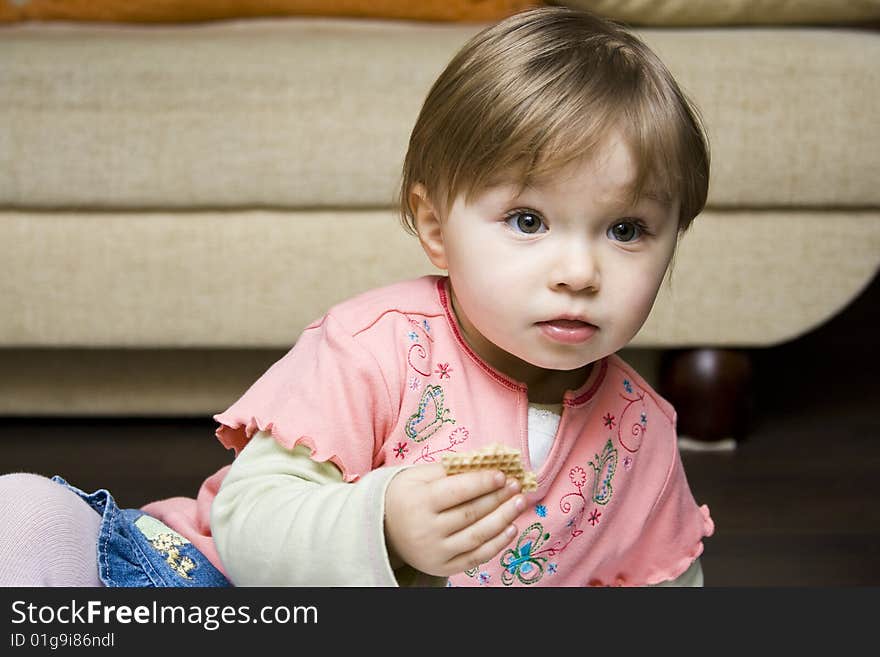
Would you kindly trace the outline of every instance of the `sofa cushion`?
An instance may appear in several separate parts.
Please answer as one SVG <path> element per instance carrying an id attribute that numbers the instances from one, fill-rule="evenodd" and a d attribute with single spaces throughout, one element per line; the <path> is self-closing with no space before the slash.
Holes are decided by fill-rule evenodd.
<path id="1" fill-rule="evenodd" d="M 60 20 L 79 21 L 138 22 L 146 23 L 203 21 L 247 17 L 296 16 L 300 15 L 450 21 L 489 21 L 496 20 L 536 3 L 525 0 L 422 0 L 415 2 L 407 0 L 113 0 L 9 0 L 0 4 L 0 22 Z"/>
<path id="2" fill-rule="evenodd" d="M 410 130 L 428 88 L 451 56 L 480 25 L 325 19 L 281 19 L 166 27 L 26 23 L 2 28 L 0 52 L 0 207 L 180 208 L 301 207 L 388 207 L 393 201 Z M 859 207 L 880 205 L 880 66 L 880 34 L 856 29 L 697 29 L 645 28 L 639 33 L 658 51 L 702 109 L 711 140 L 714 163 L 708 204 L 717 207 Z"/>
<path id="3" fill-rule="evenodd" d="M 290 347 L 307 324 L 322 315 L 332 304 L 376 286 L 427 273 L 435 273 L 415 238 L 405 232 L 389 210 L 339 211 L 264 211 L 172 213 L 0 212 L 0 261 L 11 275 L 0 276 L 0 342 L 4 347 Z M 871 280 L 880 265 L 880 211 L 779 211 L 759 212 L 704 212 L 684 236 L 675 257 L 671 283 L 664 284 L 649 320 L 633 342 L 634 346 L 731 345 L 772 345 L 800 335 L 836 314 Z"/>
<path id="4" fill-rule="evenodd" d="M 880 20 L 880 0 L 568 0 L 564 2 L 553 1 L 549 3 L 583 8 L 633 25 L 652 26 L 768 25 L 861 23 Z"/>

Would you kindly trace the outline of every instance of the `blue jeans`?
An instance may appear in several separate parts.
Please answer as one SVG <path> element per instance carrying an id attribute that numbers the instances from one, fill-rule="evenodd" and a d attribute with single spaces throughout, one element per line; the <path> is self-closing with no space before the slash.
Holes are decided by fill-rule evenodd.
<path id="1" fill-rule="evenodd" d="M 102 517 L 97 549 L 99 577 L 107 587 L 224 587 L 232 585 L 190 542 L 156 519 L 136 509 L 119 509 L 109 491 L 101 489 L 89 494 L 69 484 L 62 477 L 56 476 L 51 480 L 73 491 Z"/>

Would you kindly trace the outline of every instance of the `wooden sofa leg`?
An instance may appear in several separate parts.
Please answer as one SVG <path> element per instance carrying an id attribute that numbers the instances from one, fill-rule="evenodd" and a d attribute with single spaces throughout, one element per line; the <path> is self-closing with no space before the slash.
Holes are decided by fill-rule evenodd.
<path id="1" fill-rule="evenodd" d="M 753 403 L 752 378 L 753 369 L 749 354 L 741 350 L 702 348 L 698 349 L 672 350 L 663 353 L 660 364 L 658 390 L 676 409 L 678 417 L 678 433 L 682 447 L 698 449 L 730 449 L 746 437 L 750 427 Z"/>

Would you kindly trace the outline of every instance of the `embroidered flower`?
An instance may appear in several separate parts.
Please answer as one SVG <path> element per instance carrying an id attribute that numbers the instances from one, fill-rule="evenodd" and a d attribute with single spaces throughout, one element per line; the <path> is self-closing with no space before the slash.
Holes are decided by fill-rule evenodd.
<path id="1" fill-rule="evenodd" d="M 409 384 L 409 386 L 411 390 L 416 390 L 420 389 L 421 384 L 421 380 L 418 378 L 414 376 L 411 380 Z"/>
<path id="2" fill-rule="evenodd" d="M 624 387 L 627 392 L 631 394 L 633 392 L 633 388 L 631 383 L 628 379 L 624 379 L 623 384 Z"/>
<path id="3" fill-rule="evenodd" d="M 478 576 L 478 580 L 480 585 L 488 585 L 491 578 L 491 574 L 485 571 L 481 571 Z"/>
<path id="4" fill-rule="evenodd" d="M 430 326 L 427 320 L 423 320 L 423 325 L 426 331 L 428 332 L 432 331 L 431 330 Z"/>
<path id="5" fill-rule="evenodd" d="M 547 512 L 546 507 L 545 505 L 536 505 L 535 510 L 536 514 L 540 517 L 546 517 Z"/>
<path id="6" fill-rule="evenodd" d="M 549 563 L 548 566 L 548 573 L 552 575 L 557 573 L 557 564 L 555 563 Z"/>
<path id="7" fill-rule="evenodd" d="M 439 376 L 440 379 L 446 378 L 450 378 L 450 373 L 452 369 L 448 363 L 438 363 L 438 367 L 434 370 Z"/>
<path id="8" fill-rule="evenodd" d="M 603 418 L 606 427 L 614 429 L 615 424 L 615 417 L 609 411 Z"/>
<path id="9" fill-rule="evenodd" d="M 632 467 L 634 461 L 632 457 L 628 455 L 624 457 L 623 464 L 625 469 L 628 470 Z"/>
<path id="10" fill-rule="evenodd" d="M 598 524 L 601 513 L 598 509 L 594 509 L 589 516 L 588 521 L 594 526 Z"/>
<path id="11" fill-rule="evenodd" d="M 405 456 L 408 452 L 408 446 L 406 442 L 398 442 L 397 446 L 394 449 L 395 457 L 400 458 L 405 458 Z"/>
<path id="12" fill-rule="evenodd" d="M 450 448 L 455 445 L 464 443 L 469 437 L 469 430 L 463 426 L 459 427 L 452 432 L 449 437 Z"/>
<path id="13" fill-rule="evenodd" d="M 646 427 L 647 423 L 647 415 L 645 412 L 641 412 L 641 423 L 643 427 Z"/>
<path id="14" fill-rule="evenodd" d="M 418 340 L 418 335 L 415 331 L 411 331 L 408 335 L 409 339 L 414 342 Z"/>
<path id="15" fill-rule="evenodd" d="M 581 488 L 586 481 L 587 477 L 585 470 L 578 465 L 570 470 L 569 477 L 571 481 L 576 487 Z"/>

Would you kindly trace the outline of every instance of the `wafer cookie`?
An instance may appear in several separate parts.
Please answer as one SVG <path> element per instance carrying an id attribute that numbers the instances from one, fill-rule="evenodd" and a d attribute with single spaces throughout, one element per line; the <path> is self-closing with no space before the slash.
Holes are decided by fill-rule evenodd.
<path id="1" fill-rule="evenodd" d="M 500 444 L 492 444 L 475 451 L 460 453 L 447 453 L 442 456 L 441 462 L 448 475 L 477 470 L 497 469 L 503 472 L 508 476 L 519 481 L 524 492 L 537 490 L 536 476 L 534 472 L 526 471 L 522 462 L 520 450 Z"/>

